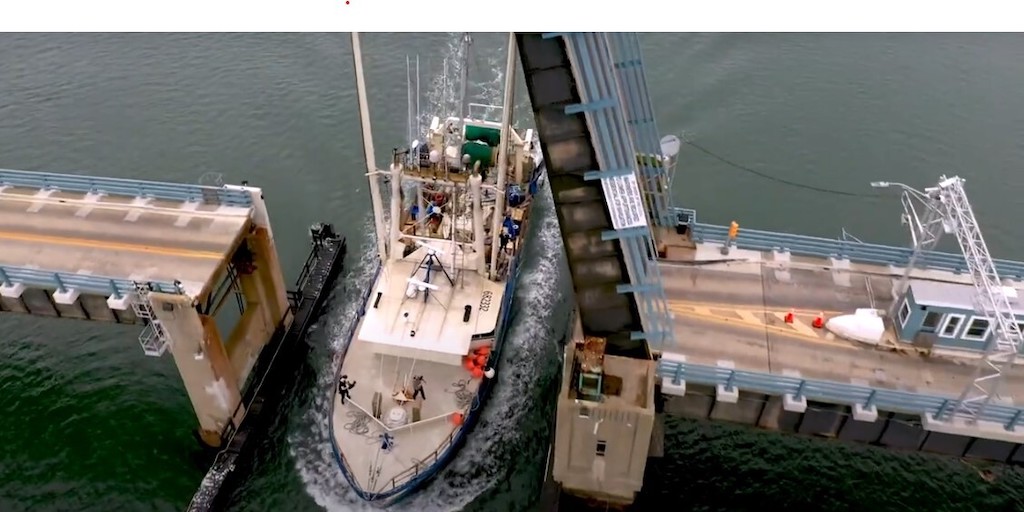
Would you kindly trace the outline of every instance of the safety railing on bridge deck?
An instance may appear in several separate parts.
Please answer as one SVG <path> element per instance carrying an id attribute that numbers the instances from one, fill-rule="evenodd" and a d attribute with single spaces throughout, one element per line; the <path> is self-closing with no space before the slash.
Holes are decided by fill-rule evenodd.
<path id="1" fill-rule="evenodd" d="M 642 203 L 632 204 L 639 191 L 635 181 L 637 168 L 636 153 L 621 106 L 622 93 L 618 86 L 606 35 L 602 33 L 573 33 L 563 35 L 566 51 L 571 62 L 582 104 L 566 106 L 566 113 L 585 112 L 601 170 L 590 171 L 584 176 L 585 180 L 600 179 L 609 211 L 614 219 L 620 216 L 614 230 L 602 233 L 602 240 L 619 240 L 631 282 L 619 284 L 616 289 L 620 293 L 632 293 L 642 318 L 643 332 L 631 332 L 632 339 L 644 339 L 654 346 L 670 345 L 673 335 L 671 320 L 656 258 L 656 252 L 648 223 L 648 215 Z"/>
<path id="2" fill-rule="evenodd" d="M 642 185 L 642 191 L 646 199 L 648 216 L 655 225 L 672 226 L 676 223 L 670 207 L 671 176 L 675 161 L 666 161 L 662 156 L 661 136 L 658 130 L 654 108 L 650 96 L 644 70 L 643 58 L 637 33 L 608 33 L 607 36 L 614 60 L 613 64 L 619 79 L 623 112 L 637 154 L 638 176 Z"/>
<path id="3" fill-rule="evenodd" d="M 819 402 L 852 406 L 859 405 L 867 409 L 874 407 L 881 410 L 911 414 L 926 414 L 933 418 L 941 418 L 948 413 L 957 400 L 953 398 L 833 382 L 696 364 L 661 359 L 657 367 L 657 377 L 670 379 L 678 386 L 682 381 L 710 386 L 723 386 L 728 390 L 735 389 L 778 396 L 790 395 L 797 400 L 803 398 Z M 989 404 L 977 419 L 1003 425 L 1006 430 L 1013 431 L 1024 417 L 1024 408 L 995 404 Z"/>
<path id="4" fill-rule="evenodd" d="M 94 275 L 62 273 L 22 267 L 0 266 L 0 284 L 7 286 L 21 284 L 29 288 L 39 288 L 54 289 L 61 292 L 71 289 L 77 290 L 82 293 L 112 296 L 118 299 L 136 291 L 135 282 L 131 280 Z M 180 285 L 170 282 L 152 281 L 143 283 L 149 285 L 153 291 L 162 293 L 175 294 L 183 294 L 184 292 Z"/>
<path id="5" fill-rule="evenodd" d="M 674 223 L 681 223 L 690 226 L 697 224 L 697 212 L 693 209 L 677 207 L 671 207 L 670 209 Z"/>
<path id="6" fill-rule="evenodd" d="M 114 195 L 183 202 L 189 202 L 236 207 L 253 207 L 252 198 L 248 192 L 241 190 L 192 184 L 185 184 L 68 174 L 0 169 L 0 187 L 8 186 L 72 192 Z"/>
<path id="7" fill-rule="evenodd" d="M 735 242 L 736 248 L 763 251 L 787 251 L 795 255 L 843 259 L 855 262 L 903 267 L 908 265 L 913 249 L 861 242 L 851 237 L 832 239 L 818 237 L 741 228 Z M 959 254 L 925 250 L 919 257 L 916 267 L 963 273 L 969 272 L 965 259 Z M 691 237 L 696 242 L 707 242 L 724 244 L 728 238 L 728 227 L 716 225 L 690 222 Z M 1024 281 L 1024 262 L 996 259 L 995 264 L 1000 277 Z"/>

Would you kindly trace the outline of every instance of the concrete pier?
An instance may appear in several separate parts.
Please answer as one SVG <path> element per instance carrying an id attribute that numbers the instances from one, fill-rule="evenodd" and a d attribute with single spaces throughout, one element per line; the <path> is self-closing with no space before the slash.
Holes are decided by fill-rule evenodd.
<path id="1" fill-rule="evenodd" d="M 196 412 L 202 443 L 216 448 L 246 415 L 241 403 L 241 390 L 261 350 L 278 328 L 287 328 L 292 319 L 262 191 L 252 187 L 214 187 L 46 173 L 0 170 L 0 311 L 44 316 L 144 325 L 138 341 L 147 355 L 158 356 L 170 350 Z M 221 332 L 216 319 L 225 307 L 237 307 L 240 320 L 226 332 Z"/>

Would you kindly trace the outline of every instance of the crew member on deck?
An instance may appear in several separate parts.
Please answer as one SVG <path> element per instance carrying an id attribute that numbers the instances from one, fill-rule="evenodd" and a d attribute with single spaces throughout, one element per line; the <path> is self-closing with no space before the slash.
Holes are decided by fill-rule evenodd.
<path id="1" fill-rule="evenodd" d="M 341 375 L 338 384 L 338 392 L 340 396 L 342 406 L 345 405 L 346 398 L 350 399 L 350 390 L 356 386 L 356 381 L 350 381 L 347 379 L 347 375 Z"/>
<path id="2" fill-rule="evenodd" d="M 390 452 L 394 445 L 394 439 L 392 435 L 387 432 L 383 432 L 380 437 L 381 441 L 381 449 L 386 453 Z"/>
<path id="3" fill-rule="evenodd" d="M 502 230 L 500 238 L 501 244 L 501 249 L 504 250 L 509 242 L 515 240 L 518 236 L 520 228 L 518 223 L 517 223 L 509 216 L 505 216 L 502 226 Z"/>
<path id="4" fill-rule="evenodd" d="M 413 385 L 414 393 L 412 398 L 414 401 L 418 395 L 425 401 L 425 394 L 423 385 L 424 379 L 422 375 L 418 375 L 413 377 Z"/>
<path id="5" fill-rule="evenodd" d="M 446 201 L 446 197 L 442 193 L 438 193 L 428 202 L 427 209 L 427 222 L 429 231 L 435 234 L 440 227 L 443 217 L 442 208 Z"/>

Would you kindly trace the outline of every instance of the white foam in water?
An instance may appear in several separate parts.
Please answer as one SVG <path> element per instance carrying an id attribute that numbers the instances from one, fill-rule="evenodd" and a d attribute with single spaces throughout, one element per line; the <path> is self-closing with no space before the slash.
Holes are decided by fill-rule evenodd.
<path id="1" fill-rule="evenodd" d="M 364 505 L 361 499 L 352 492 L 336 465 L 331 447 L 328 417 L 334 377 L 338 362 L 336 355 L 347 341 L 346 337 L 356 319 L 359 306 L 360 291 L 371 285 L 374 274 L 374 262 L 376 255 L 372 222 L 366 221 L 364 232 L 371 233 L 359 247 L 361 258 L 344 280 L 349 296 L 340 311 L 331 311 L 333 318 L 325 320 L 330 326 L 328 337 L 330 345 L 325 352 L 313 350 L 313 357 L 321 356 L 313 364 L 317 371 L 309 407 L 295 425 L 289 427 L 288 440 L 289 450 L 296 463 L 296 468 L 309 493 L 317 503 L 330 510 L 357 510 L 356 505 Z"/>
<path id="2" fill-rule="evenodd" d="M 538 368 L 544 365 L 562 335 L 563 326 L 551 326 L 552 312 L 564 299 L 566 287 L 554 286 L 564 264 L 564 253 L 549 191 L 543 188 L 533 211 L 534 238 L 524 252 L 525 257 L 509 333 L 499 367 L 498 382 L 474 431 L 453 461 L 425 488 L 399 505 L 400 509 L 432 511 L 461 509 L 482 493 L 502 483 L 498 477 L 516 451 L 509 443 L 516 439 L 523 415 L 530 411 L 531 392 L 537 382 Z M 347 296 L 343 306 L 323 322 L 330 326 L 328 354 L 314 348 L 312 364 L 317 372 L 308 409 L 289 426 L 287 442 L 297 470 L 310 496 L 320 505 L 331 511 L 379 510 L 359 499 L 338 469 L 331 446 L 328 418 L 339 349 L 348 341 L 346 337 L 356 319 L 361 291 L 371 285 L 376 254 L 371 220 L 367 218 L 363 232 L 369 234 L 359 247 L 361 258 L 344 279 Z M 457 106 L 454 82 L 435 79 L 427 96 L 428 111 L 436 113 L 442 105 Z M 501 90 L 485 87 L 484 103 L 500 103 Z M 450 54 L 458 54 L 461 36 L 453 35 L 449 45 Z M 501 76 L 500 59 L 489 59 Z M 449 64 L 449 74 L 458 77 Z"/>
<path id="3" fill-rule="evenodd" d="M 432 80 L 420 106 L 420 117 L 419 122 L 421 126 L 429 126 L 432 116 L 457 116 L 459 94 L 458 79 L 461 75 L 462 55 L 462 34 L 450 34 L 447 46 L 445 61 L 447 65 L 447 76 L 442 69 Z"/>

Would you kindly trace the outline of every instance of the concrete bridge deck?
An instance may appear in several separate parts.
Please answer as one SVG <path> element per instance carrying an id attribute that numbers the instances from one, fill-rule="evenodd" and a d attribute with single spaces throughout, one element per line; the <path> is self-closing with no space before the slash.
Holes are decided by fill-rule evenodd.
<path id="1" fill-rule="evenodd" d="M 51 290 L 55 305 L 72 304 L 78 296 L 123 298 L 134 290 L 135 283 L 149 284 L 155 291 L 199 297 L 207 295 L 228 261 L 253 226 L 257 209 L 252 190 L 239 187 L 213 187 L 51 173 L 0 170 L 0 296 L 0 309 L 31 313 L 33 308 L 17 307 L 25 291 Z"/>
<path id="2" fill-rule="evenodd" d="M 721 243 L 695 243 L 667 236 L 668 246 L 659 262 L 676 336 L 673 346 L 663 347 L 659 371 L 663 392 L 672 397 L 671 410 L 684 416 L 738 422 L 770 428 L 863 442 L 875 442 L 891 447 L 1018 463 L 1024 462 L 1023 435 L 1018 426 L 1024 415 L 1024 369 L 1014 366 L 1006 374 L 999 394 L 976 424 L 959 418 L 938 420 L 971 381 L 980 354 L 975 351 L 939 349 L 928 351 L 900 342 L 889 321 L 883 341 L 876 346 L 849 341 L 811 326 L 813 317 L 848 314 L 859 308 L 889 309 L 904 269 L 891 265 L 857 263 L 830 257 L 794 256 L 787 252 L 733 249 L 723 256 Z M 912 271 L 911 278 L 970 285 L 971 276 L 935 268 Z M 1003 284 L 1024 292 L 1024 283 L 1017 277 L 1003 279 Z M 795 321 L 787 324 L 783 318 L 788 311 L 795 312 Z"/>
<path id="3" fill-rule="evenodd" d="M 186 294 L 199 297 L 206 290 L 249 228 L 251 208 L 176 202 L 165 200 L 147 200 L 123 196 L 101 196 L 85 192 L 42 191 L 23 187 L 4 187 L 0 192 L 0 267 L 34 269 L 60 275 L 90 275 L 144 282 L 181 282 Z M 27 286 L 41 286 L 46 283 L 20 281 Z M 11 281 L 20 282 L 15 272 L 8 272 Z"/>
<path id="4" fill-rule="evenodd" d="M 689 362 L 714 366 L 721 361 L 729 361 L 738 369 L 776 374 L 796 373 L 805 378 L 852 383 L 875 387 L 956 397 L 970 381 L 976 362 L 969 353 L 935 353 L 928 355 L 896 342 L 891 328 L 883 344 L 872 346 L 838 338 L 826 330 L 811 328 L 812 318 L 823 312 L 826 317 L 851 313 L 858 308 L 887 309 L 893 301 L 891 291 L 898 277 L 887 275 L 888 269 L 865 266 L 845 271 L 845 285 L 836 285 L 837 273 L 826 259 L 815 265 L 808 261 L 787 266 L 770 262 L 741 262 L 695 265 L 662 260 L 661 269 L 666 293 L 674 318 L 676 347 L 664 347 L 665 351 L 685 354 Z M 1002 395 L 1024 397 L 1024 368 L 1014 368 L 1004 384 Z M 783 320 L 788 310 L 794 310 L 796 320 L 790 325 Z M 948 280 L 958 282 L 963 278 L 949 273 Z"/>

